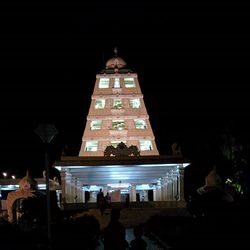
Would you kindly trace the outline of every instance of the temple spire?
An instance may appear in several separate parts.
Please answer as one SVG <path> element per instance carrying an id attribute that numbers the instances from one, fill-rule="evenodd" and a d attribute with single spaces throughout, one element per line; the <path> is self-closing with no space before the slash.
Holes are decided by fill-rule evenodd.
<path id="1" fill-rule="evenodd" d="M 118 155 L 125 154 L 121 149 L 125 143 L 129 155 L 159 155 L 154 136 L 150 123 L 143 97 L 139 84 L 138 78 L 136 73 L 132 73 L 126 67 L 126 62 L 119 56 L 117 56 L 117 49 L 115 46 L 113 57 L 106 62 L 106 67 L 105 74 L 97 74 L 95 84 L 94 91 L 92 97 L 86 125 L 82 139 L 82 143 L 79 156 L 102 156 L 117 155 L 113 149 L 118 150 Z"/>

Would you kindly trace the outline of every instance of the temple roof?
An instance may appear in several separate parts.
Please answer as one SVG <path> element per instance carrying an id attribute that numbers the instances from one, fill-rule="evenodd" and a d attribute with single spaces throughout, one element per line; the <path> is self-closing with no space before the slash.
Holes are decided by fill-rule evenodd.
<path id="1" fill-rule="evenodd" d="M 123 74 L 132 73 L 133 71 L 131 69 L 127 68 L 127 64 L 122 58 L 117 55 L 117 48 L 115 48 L 114 51 L 114 56 L 107 61 L 105 67 L 100 73 L 103 74 L 114 74 L 118 73 Z"/>
<path id="2" fill-rule="evenodd" d="M 106 64 L 106 69 L 111 69 L 118 68 L 118 69 L 126 67 L 127 64 L 126 63 L 122 58 L 118 57 L 114 57 L 110 59 L 109 59 Z"/>
<path id="3" fill-rule="evenodd" d="M 66 172 L 72 176 L 77 178 L 83 185 L 107 185 L 111 183 L 120 183 L 120 182 L 133 184 L 137 185 L 155 183 L 162 177 L 168 175 L 166 174 L 176 175 L 180 168 L 182 168 L 189 164 L 187 160 L 183 159 L 183 157 L 163 156 L 146 156 L 112 157 L 64 157 L 59 161 L 54 162 L 53 167 L 57 168 L 59 171 Z"/>
<path id="4" fill-rule="evenodd" d="M 118 57 L 117 52 L 117 48 L 115 48 L 114 51 L 114 57 L 110 59 L 106 62 L 106 69 L 112 69 L 119 68 L 117 69 L 125 68 L 127 64 L 126 63 L 121 57 Z"/>

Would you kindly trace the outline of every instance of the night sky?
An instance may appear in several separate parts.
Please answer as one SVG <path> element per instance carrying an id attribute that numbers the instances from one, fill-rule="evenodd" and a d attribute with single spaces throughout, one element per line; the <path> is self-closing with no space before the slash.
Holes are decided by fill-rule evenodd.
<path id="1" fill-rule="evenodd" d="M 138 74 L 140 84 L 160 154 L 164 155 L 170 153 L 170 145 L 175 141 L 188 141 L 191 145 L 202 139 L 210 139 L 228 124 L 232 125 L 235 132 L 248 137 L 250 103 L 249 70 L 250 65 L 249 50 L 250 39 L 249 30 L 249 4 L 236 1 L 236 3 L 198 3 L 155 1 L 148 3 L 140 3 L 136 1 L 99 1 L 82 1 L 82 3 L 44 3 L 12 3 L 8 1 L 0 5 L 1 83 L 1 99 L 0 103 L 1 127 L 0 154 L 1 158 L 0 169 L 21 176 L 30 168 L 36 176 L 41 176 L 43 167 L 43 143 L 33 131 L 41 123 L 50 123 L 55 125 L 59 132 L 50 145 L 52 161 L 59 159 L 63 145 L 68 145 L 67 153 L 71 155 L 78 155 L 95 81 L 95 77 L 104 67 L 107 60 L 112 57 L 114 47 L 118 47 L 118 55 L 124 59 L 132 70 Z"/>

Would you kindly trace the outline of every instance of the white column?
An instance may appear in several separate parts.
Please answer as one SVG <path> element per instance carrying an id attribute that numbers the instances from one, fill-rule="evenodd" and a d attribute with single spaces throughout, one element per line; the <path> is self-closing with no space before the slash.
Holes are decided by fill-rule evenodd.
<path id="1" fill-rule="evenodd" d="M 144 201 L 148 201 L 148 191 L 146 190 L 144 190 Z"/>
<path id="2" fill-rule="evenodd" d="M 82 194 L 82 202 L 85 203 L 85 191 L 81 189 L 82 191 L 81 196 Z"/>
<path id="3" fill-rule="evenodd" d="M 73 177 L 73 183 L 72 181 L 73 186 L 72 184 L 73 194 L 73 203 L 78 203 L 78 181 L 77 177 Z"/>
<path id="4" fill-rule="evenodd" d="M 168 193 L 167 191 L 168 196 L 168 200 L 171 201 L 173 200 L 173 186 L 172 181 L 173 183 L 172 178 L 172 176 L 169 176 L 168 179 L 168 183 L 167 187 Z"/>
<path id="5" fill-rule="evenodd" d="M 168 199 L 168 178 L 166 175 L 164 178 L 164 201 L 167 201 Z"/>
<path id="6" fill-rule="evenodd" d="M 83 202 L 82 198 L 82 194 L 83 190 L 82 192 L 82 186 L 80 181 L 78 179 L 77 184 L 77 202 Z"/>
<path id="7" fill-rule="evenodd" d="M 66 175 L 65 171 L 61 171 L 60 173 L 61 181 L 61 196 L 62 194 L 61 200 L 62 206 L 65 202 L 66 204 Z"/>
<path id="8" fill-rule="evenodd" d="M 103 191 L 104 197 L 107 193 L 107 186 L 103 186 Z"/>
<path id="9" fill-rule="evenodd" d="M 65 201 L 66 203 L 70 203 L 71 201 L 72 194 L 71 181 L 71 177 L 72 177 L 70 173 L 68 172 L 66 172 L 65 179 Z"/>
<path id="10" fill-rule="evenodd" d="M 173 175 L 173 198 L 175 201 L 179 199 L 178 196 L 178 192 L 177 179 L 177 175 Z"/>
<path id="11" fill-rule="evenodd" d="M 165 187 L 165 183 L 163 182 L 165 182 L 164 178 L 161 178 L 161 184 L 160 182 L 161 187 L 160 185 L 161 192 L 160 201 L 163 201 L 164 200 L 164 196 L 165 192 L 164 191 Z"/>
<path id="12" fill-rule="evenodd" d="M 130 188 L 130 200 L 131 202 L 135 202 L 136 200 L 136 185 L 132 185 Z"/>
<path id="13" fill-rule="evenodd" d="M 155 187 L 153 190 L 153 201 L 157 201 L 157 189 Z"/>
<path id="14" fill-rule="evenodd" d="M 77 181 L 76 177 L 72 177 L 71 175 L 70 188 L 70 203 L 75 203 L 77 199 L 77 189 L 76 191 L 77 186 L 77 184 L 76 186 Z"/>
<path id="15" fill-rule="evenodd" d="M 178 190 L 180 190 L 179 195 L 180 197 L 180 201 L 184 201 L 184 168 L 182 167 L 180 168 L 179 169 L 179 185 L 180 189 Z"/>
<path id="16" fill-rule="evenodd" d="M 158 193 L 157 195 L 158 197 L 157 201 L 161 201 L 161 187 L 159 186 L 157 190 L 157 194 Z"/>
<path id="17" fill-rule="evenodd" d="M 156 191 L 156 201 L 160 201 L 161 199 L 161 182 L 159 181 L 157 182 Z"/>

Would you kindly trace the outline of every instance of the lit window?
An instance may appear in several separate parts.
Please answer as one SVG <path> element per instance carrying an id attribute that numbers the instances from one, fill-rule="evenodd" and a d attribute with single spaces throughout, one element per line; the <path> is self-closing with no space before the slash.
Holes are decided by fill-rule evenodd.
<path id="1" fill-rule="evenodd" d="M 99 83 L 99 88 L 108 88 L 109 86 L 109 78 L 100 78 Z"/>
<path id="2" fill-rule="evenodd" d="M 146 129 L 147 128 L 146 121 L 142 119 L 137 119 L 139 120 L 135 120 L 135 125 L 136 129 Z"/>
<path id="3" fill-rule="evenodd" d="M 91 121 L 91 122 L 90 126 L 91 130 L 97 130 L 101 129 L 102 121 L 100 120 L 95 120 Z"/>
<path id="4" fill-rule="evenodd" d="M 119 78 L 115 78 L 114 81 L 114 88 L 120 88 L 120 79 Z"/>
<path id="5" fill-rule="evenodd" d="M 137 99 L 130 99 L 130 106 L 133 108 L 140 108 L 140 99 L 136 98 Z"/>
<path id="6" fill-rule="evenodd" d="M 152 150 L 153 149 L 152 144 L 150 140 L 141 140 L 139 141 L 140 145 L 140 149 L 141 151 Z"/>
<path id="7" fill-rule="evenodd" d="M 85 147 L 85 151 L 97 151 L 98 149 L 98 141 L 87 141 Z"/>
<path id="8" fill-rule="evenodd" d="M 111 144 L 113 147 L 117 147 L 119 143 L 120 144 L 122 142 L 125 144 L 126 144 L 126 141 L 112 141 L 111 140 Z"/>
<path id="9" fill-rule="evenodd" d="M 105 99 L 97 99 L 95 103 L 95 109 L 103 109 L 105 106 Z"/>
<path id="10" fill-rule="evenodd" d="M 112 129 L 117 130 L 124 130 L 125 126 L 125 124 L 124 120 L 113 120 L 112 123 Z"/>
<path id="11" fill-rule="evenodd" d="M 122 108 L 122 100 L 120 99 L 114 99 L 113 104 L 113 108 L 120 109 Z"/>
<path id="12" fill-rule="evenodd" d="M 134 88 L 135 87 L 135 83 L 134 78 L 124 78 L 124 83 L 126 88 Z"/>

